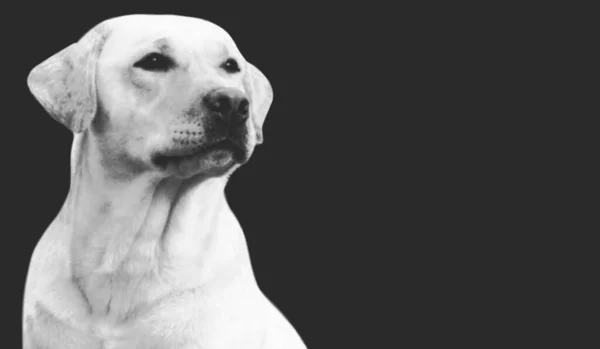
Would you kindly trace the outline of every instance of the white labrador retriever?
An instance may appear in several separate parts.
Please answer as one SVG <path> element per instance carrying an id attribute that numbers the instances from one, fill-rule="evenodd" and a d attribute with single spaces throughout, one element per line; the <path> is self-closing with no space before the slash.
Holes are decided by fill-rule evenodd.
<path id="1" fill-rule="evenodd" d="M 228 176 L 251 156 L 255 145 L 262 142 L 261 127 L 272 101 L 271 86 L 263 74 L 243 58 L 230 36 L 220 27 L 200 19 L 170 15 L 130 15 L 104 21 L 85 34 L 79 41 L 56 54 L 33 69 L 27 79 L 31 91 L 52 117 L 74 132 L 71 160 L 71 187 L 64 205 L 37 245 L 32 257 L 25 290 L 23 322 L 24 349 L 101 349 L 242 348 L 289 349 L 305 347 L 297 332 L 259 290 L 254 277 L 243 233 L 224 196 L 224 189 Z"/>

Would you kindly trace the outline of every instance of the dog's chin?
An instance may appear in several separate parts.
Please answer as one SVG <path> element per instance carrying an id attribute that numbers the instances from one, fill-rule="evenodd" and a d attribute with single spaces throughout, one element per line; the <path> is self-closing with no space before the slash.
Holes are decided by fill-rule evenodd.
<path id="1" fill-rule="evenodd" d="M 223 140 L 218 142 L 188 150 L 175 152 L 171 151 L 167 152 L 157 153 L 152 159 L 153 164 L 162 171 L 180 178 L 187 178 L 201 174 L 210 177 L 215 177 L 224 175 L 236 165 L 244 164 L 248 159 L 248 151 L 243 147 L 229 140 Z"/>

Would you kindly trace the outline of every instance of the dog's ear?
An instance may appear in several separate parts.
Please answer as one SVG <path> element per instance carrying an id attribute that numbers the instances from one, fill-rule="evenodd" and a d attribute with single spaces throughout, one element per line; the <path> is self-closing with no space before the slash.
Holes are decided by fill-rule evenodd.
<path id="1" fill-rule="evenodd" d="M 96 65 L 100 52 L 107 36 L 106 31 L 99 25 L 89 31 L 77 42 L 60 51 L 37 66 L 30 73 L 27 80 L 28 87 L 33 95 L 53 118 L 69 128 L 72 132 L 77 133 L 84 131 L 89 125 L 96 113 L 97 102 L 95 81 Z"/>
<path id="2" fill-rule="evenodd" d="M 247 71 L 244 80 L 245 89 L 250 101 L 251 109 L 251 118 L 256 130 L 256 136 L 258 144 L 262 143 L 263 138 L 262 127 L 268 111 L 273 100 L 273 93 L 272 88 L 269 82 L 262 72 L 253 65 L 247 62 Z"/>

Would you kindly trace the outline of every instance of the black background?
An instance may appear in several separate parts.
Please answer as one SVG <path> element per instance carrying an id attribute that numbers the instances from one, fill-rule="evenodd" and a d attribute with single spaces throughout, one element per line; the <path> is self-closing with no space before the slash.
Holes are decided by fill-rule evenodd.
<path id="1" fill-rule="evenodd" d="M 3 174 L 5 202 L 10 204 L 4 211 L 5 224 L 13 230 L 9 237 L 11 254 L 6 256 L 10 267 L 11 323 L 20 323 L 22 294 L 31 253 L 40 236 L 58 212 L 69 190 L 69 157 L 72 138 L 71 132 L 50 118 L 30 93 L 26 84 L 27 75 L 34 66 L 80 38 L 89 29 L 104 19 L 132 13 L 167 13 L 198 17 L 212 21 L 228 31 L 247 60 L 257 66 L 270 79 L 275 97 L 264 126 L 264 143 L 258 147 L 251 161 L 233 175 L 226 190 L 227 198 L 245 233 L 259 286 L 290 321 L 310 348 L 333 348 L 349 343 L 358 346 L 359 340 L 349 327 L 366 320 L 361 309 L 371 308 L 370 296 L 359 296 L 378 272 L 367 266 L 379 248 L 368 237 L 379 223 L 371 214 L 381 203 L 365 196 L 372 188 L 358 183 L 373 180 L 363 177 L 373 156 L 365 145 L 368 141 L 367 106 L 360 91 L 371 87 L 361 82 L 366 71 L 356 68 L 362 64 L 358 56 L 372 45 L 369 39 L 350 32 L 355 25 L 347 26 L 323 13 L 287 8 L 247 12 L 227 6 L 209 8 L 203 4 L 180 6 L 165 4 L 161 6 L 101 6 L 97 3 L 80 2 L 76 6 L 54 4 L 12 14 L 21 21 L 14 35 L 9 35 L 12 54 L 4 57 L 7 69 L 5 86 L 13 86 L 4 102 L 12 115 L 4 127 L 7 149 Z M 21 336 L 16 325 L 13 334 Z"/>

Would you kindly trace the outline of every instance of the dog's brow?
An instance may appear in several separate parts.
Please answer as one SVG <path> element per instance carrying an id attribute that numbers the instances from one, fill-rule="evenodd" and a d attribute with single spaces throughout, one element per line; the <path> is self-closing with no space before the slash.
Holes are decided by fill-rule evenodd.
<path id="1" fill-rule="evenodd" d="M 156 48 L 157 49 L 161 52 L 165 53 L 171 50 L 171 44 L 169 39 L 165 37 L 160 38 L 152 40 L 153 39 L 147 38 L 140 39 L 136 41 L 135 40 L 135 45 L 145 46 L 150 44 L 151 46 Z"/>
<path id="2" fill-rule="evenodd" d="M 203 50 L 204 50 L 206 56 L 207 54 L 217 59 L 221 59 L 223 60 L 232 56 L 229 47 L 225 43 L 215 40 L 211 40 L 205 42 Z"/>
<path id="3" fill-rule="evenodd" d="M 167 51 L 170 49 L 170 44 L 168 39 L 166 38 L 161 38 L 154 41 L 154 45 L 162 52 Z"/>

